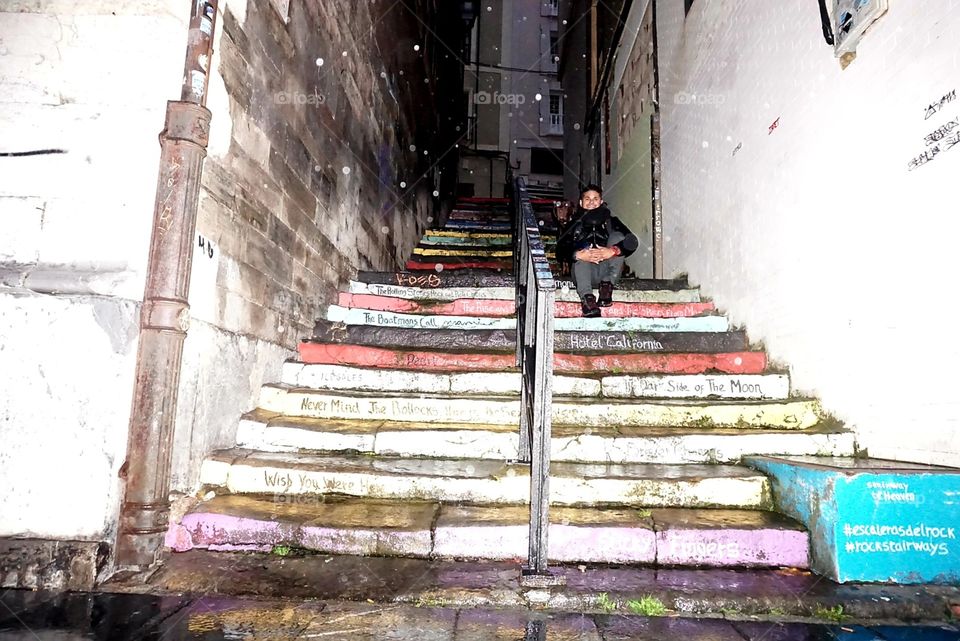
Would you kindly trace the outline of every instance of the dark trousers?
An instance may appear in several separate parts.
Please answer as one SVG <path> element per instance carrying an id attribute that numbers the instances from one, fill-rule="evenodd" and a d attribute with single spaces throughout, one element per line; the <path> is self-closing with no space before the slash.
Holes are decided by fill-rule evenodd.
<path id="1" fill-rule="evenodd" d="M 575 260 L 572 267 L 572 276 L 578 294 L 581 298 L 596 289 L 603 280 L 616 285 L 622 270 L 625 258 L 621 256 L 615 256 L 596 264 L 584 261 Z M 612 246 L 626 238 L 622 233 L 615 232 L 610 235 L 607 246 Z"/>

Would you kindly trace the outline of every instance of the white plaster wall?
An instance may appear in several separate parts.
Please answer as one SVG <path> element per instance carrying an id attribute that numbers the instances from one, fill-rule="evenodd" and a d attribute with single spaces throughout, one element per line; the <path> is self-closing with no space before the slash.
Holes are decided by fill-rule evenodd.
<path id="1" fill-rule="evenodd" d="M 892 1 L 889 12 L 866 34 L 854 62 L 843 71 L 822 37 L 817 4 L 803 1 L 698 0 L 685 21 L 681 1 L 658 4 L 662 99 L 665 250 L 667 274 L 688 272 L 732 319 L 747 326 L 753 340 L 763 340 L 773 359 L 789 365 L 796 388 L 822 397 L 825 406 L 857 431 L 860 444 L 874 456 L 960 465 L 960 405 L 955 372 L 960 346 L 954 329 L 957 238 L 960 234 L 955 183 L 960 167 L 960 145 L 911 172 L 907 164 L 925 149 L 924 136 L 960 115 L 960 100 L 925 120 L 927 106 L 960 86 L 960 59 L 955 45 L 960 23 L 957 0 Z"/>
<path id="2" fill-rule="evenodd" d="M 23 535 L 56 538 L 106 538 L 112 532 L 120 494 L 117 472 L 124 459 L 135 362 L 139 298 L 142 294 L 159 155 L 158 132 L 162 129 L 165 100 L 178 96 L 186 17 L 181 3 L 170 1 L 137 3 L 77 2 L 5 2 L 0 9 L 0 151 L 11 152 L 63 148 L 64 154 L 0 158 L 0 271 L 5 287 L 0 286 L 0 474 L 0 536 Z"/>
<path id="3" fill-rule="evenodd" d="M 117 472 L 124 459 L 136 346 L 137 329 L 134 303 L 111 297 L 52 296 L 23 291 L 14 294 L 8 291 L 0 295 L 0 419 L 0 536 L 18 535 L 76 539 L 97 539 L 110 529 L 119 499 Z"/>

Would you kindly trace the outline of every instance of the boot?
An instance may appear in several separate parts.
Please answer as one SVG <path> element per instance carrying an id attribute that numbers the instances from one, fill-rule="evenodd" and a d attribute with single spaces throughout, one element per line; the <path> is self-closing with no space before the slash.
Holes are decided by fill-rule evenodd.
<path id="1" fill-rule="evenodd" d="M 593 294 L 587 294 L 582 297 L 582 308 L 583 316 L 587 318 L 592 318 L 601 316 L 601 311 L 597 303 L 597 300 Z"/>
<path id="2" fill-rule="evenodd" d="M 609 307 L 612 305 L 613 285 L 610 281 L 601 281 L 599 287 L 599 292 L 598 303 L 599 307 Z"/>

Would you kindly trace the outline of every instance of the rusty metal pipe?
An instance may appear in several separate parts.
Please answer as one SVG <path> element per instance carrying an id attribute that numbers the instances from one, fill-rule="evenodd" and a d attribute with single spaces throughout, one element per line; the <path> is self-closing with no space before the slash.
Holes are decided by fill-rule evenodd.
<path id="1" fill-rule="evenodd" d="M 211 113 L 204 107 L 217 11 L 217 0 L 192 0 L 181 100 L 168 102 L 164 128 L 160 134 L 161 154 L 145 289 L 141 313 L 137 362 L 126 459 L 119 473 L 125 482 L 116 546 L 115 565 L 122 568 L 147 568 L 157 561 L 168 525 L 170 468 L 183 343 L 189 323 L 188 294 L 202 165 L 208 141 Z"/>

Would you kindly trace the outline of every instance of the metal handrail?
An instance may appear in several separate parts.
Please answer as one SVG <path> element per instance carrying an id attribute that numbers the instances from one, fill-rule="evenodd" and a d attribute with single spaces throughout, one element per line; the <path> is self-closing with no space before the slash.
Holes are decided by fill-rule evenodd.
<path id="1" fill-rule="evenodd" d="M 524 569 L 523 576 L 544 579 L 551 577 L 547 569 L 547 536 L 549 521 L 549 481 L 551 426 L 555 284 L 524 179 L 518 176 L 514 182 L 514 266 L 516 277 L 516 297 L 517 323 L 516 362 L 521 372 L 521 402 L 519 459 L 530 464 L 530 516 L 528 565 Z"/>

